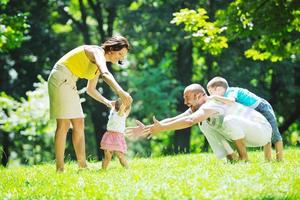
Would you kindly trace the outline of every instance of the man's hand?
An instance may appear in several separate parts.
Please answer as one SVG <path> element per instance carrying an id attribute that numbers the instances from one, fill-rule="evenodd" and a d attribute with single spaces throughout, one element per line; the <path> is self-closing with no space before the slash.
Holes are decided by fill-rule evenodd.
<path id="1" fill-rule="evenodd" d="M 150 138 L 154 135 L 162 131 L 162 125 L 155 117 L 154 115 L 153 118 L 153 125 L 150 129 L 150 134 L 148 138 Z"/>
<path id="2" fill-rule="evenodd" d="M 135 139 L 147 137 L 150 133 L 150 126 L 146 126 L 141 122 L 138 120 L 136 120 L 137 126 L 135 127 L 130 127 L 126 128 L 126 132 L 125 130 L 126 135 L 130 137 L 131 138 Z"/>

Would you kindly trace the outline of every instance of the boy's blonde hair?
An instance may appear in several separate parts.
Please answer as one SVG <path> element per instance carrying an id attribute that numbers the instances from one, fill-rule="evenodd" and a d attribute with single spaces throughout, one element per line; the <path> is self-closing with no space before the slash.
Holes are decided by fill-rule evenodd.
<path id="1" fill-rule="evenodd" d="M 227 83 L 226 79 L 223 78 L 218 76 L 219 77 L 215 77 L 208 82 L 207 87 L 208 88 L 223 87 L 225 89 L 226 89 L 230 86 L 228 86 L 228 81 Z"/>

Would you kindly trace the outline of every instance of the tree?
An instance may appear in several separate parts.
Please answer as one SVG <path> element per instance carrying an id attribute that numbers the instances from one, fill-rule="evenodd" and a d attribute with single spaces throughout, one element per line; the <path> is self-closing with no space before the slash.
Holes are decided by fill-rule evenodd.
<path id="1" fill-rule="evenodd" d="M 233 80 L 240 77 L 247 77 L 246 79 L 237 81 L 236 85 L 244 85 L 248 88 L 250 84 L 258 94 L 260 94 L 269 100 L 279 112 L 278 116 L 283 116 L 281 131 L 284 132 L 300 117 L 298 110 L 288 111 L 284 105 L 291 105 L 296 108 L 300 106 L 300 102 L 296 100 L 299 95 L 299 85 L 298 81 L 299 75 L 298 63 L 299 51 L 299 4 L 294 1 L 283 2 L 281 1 L 260 1 L 256 2 L 242 1 L 234 1 L 226 7 L 217 11 L 215 16 L 216 18 L 214 24 L 224 30 L 222 37 L 229 41 L 229 50 L 224 49 L 225 45 L 221 45 L 219 49 L 222 53 L 235 58 L 237 53 L 240 52 L 237 48 L 241 49 L 246 58 L 250 58 L 254 60 L 265 61 L 263 62 L 252 62 L 245 59 L 235 59 L 235 64 L 223 58 L 216 56 L 214 61 L 219 73 L 234 69 L 238 74 L 234 75 L 227 71 L 228 76 Z M 183 22 L 185 25 L 185 30 L 191 33 L 194 42 L 200 45 L 201 50 L 208 50 L 212 55 L 214 52 L 207 48 L 204 40 L 208 37 L 202 33 L 207 33 L 203 24 L 203 20 L 197 20 L 197 12 L 185 9 L 175 15 L 174 21 L 179 23 Z M 237 71 L 238 63 L 242 63 L 244 70 L 246 65 L 252 65 L 251 70 L 241 71 Z M 218 30 L 213 38 L 218 38 Z M 237 68 L 229 68 L 233 64 Z M 224 61 L 228 63 L 224 67 Z M 204 10 L 198 9 L 199 13 Z M 282 69 L 282 65 L 287 67 Z"/>

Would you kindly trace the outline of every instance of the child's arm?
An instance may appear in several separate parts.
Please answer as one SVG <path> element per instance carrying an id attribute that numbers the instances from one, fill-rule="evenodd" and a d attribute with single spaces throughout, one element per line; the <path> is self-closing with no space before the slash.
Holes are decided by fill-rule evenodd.
<path id="1" fill-rule="evenodd" d="M 225 104 L 230 104 L 235 102 L 235 98 L 231 97 L 227 97 L 216 95 L 212 95 L 211 94 L 210 99 L 214 99 L 221 102 Z"/>

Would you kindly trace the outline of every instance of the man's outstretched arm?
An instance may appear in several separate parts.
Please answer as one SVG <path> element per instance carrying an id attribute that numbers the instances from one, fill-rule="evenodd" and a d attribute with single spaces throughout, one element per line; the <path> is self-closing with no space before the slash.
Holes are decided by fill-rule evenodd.
<path id="1" fill-rule="evenodd" d="M 150 133 L 150 128 L 154 126 L 153 125 L 149 125 L 145 126 L 144 124 L 137 120 L 136 119 L 137 126 L 133 127 L 130 127 L 126 128 L 126 134 L 130 137 L 137 137 L 135 138 L 142 137 L 148 137 Z M 165 123 L 174 121 L 187 116 L 191 115 L 192 113 L 191 109 L 187 109 L 185 112 L 178 115 L 174 117 L 164 119 L 159 122 Z"/>
<path id="2" fill-rule="evenodd" d="M 203 121 L 211 116 L 216 111 L 204 109 L 198 109 L 197 111 L 189 115 L 175 119 L 176 120 L 167 121 L 161 120 L 163 121 L 157 121 L 154 117 L 154 123 L 153 125 L 149 125 L 151 134 L 155 134 L 160 132 L 165 131 L 177 130 L 187 128 L 193 126 L 193 125 Z"/>
<path id="3" fill-rule="evenodd" d="M 191 115 L 193 113 L 191 109 L 190 108 L 185 111 L 185 112 L 178 115 L 174 117 L 168 118 L 165 119 L 160 121 L 161 123 L 165 123 L 174 121 L 181 118 Z"/>

